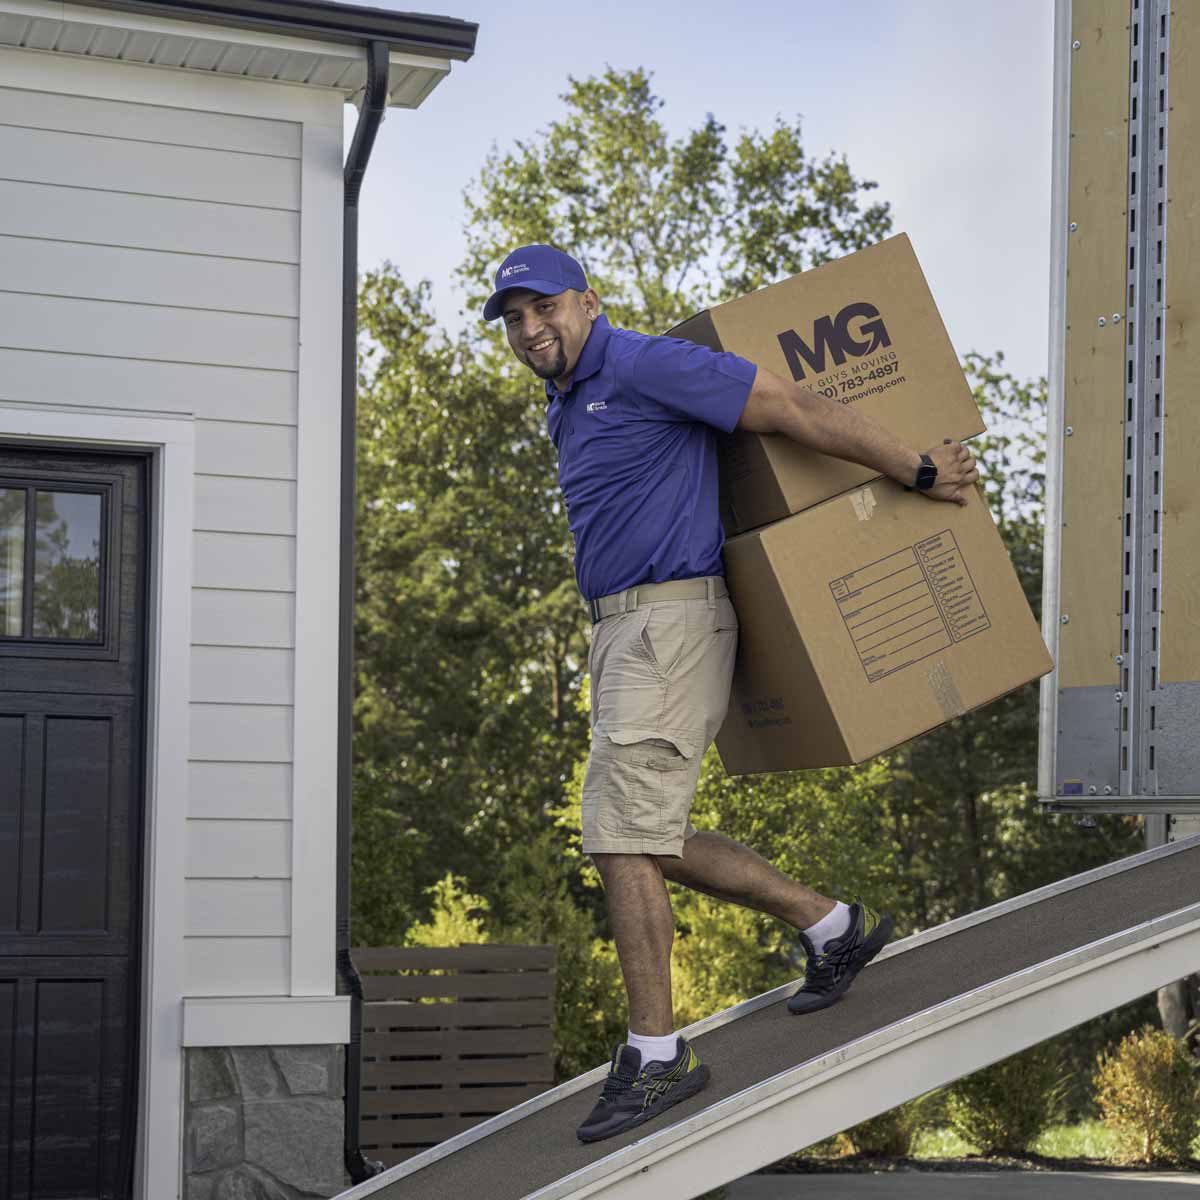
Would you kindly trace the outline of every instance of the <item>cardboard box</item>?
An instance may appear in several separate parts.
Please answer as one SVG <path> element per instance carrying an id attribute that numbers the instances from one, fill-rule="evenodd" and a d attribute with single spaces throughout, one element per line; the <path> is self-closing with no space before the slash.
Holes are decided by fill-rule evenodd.
<path id="1" fill-rule="evenodd" d="M 864 761 L 1045 674 L 1053 665 L 1005 548 L 981 494 L 973 489 L 967 506 L 933 501 L 883 478 L 783 520 L 725 543 L 727 583 L 742 626 L 729 712 L 716 743 L 728 773 L 738 774 L 840 765 Z"/>
<path id="2" fill-rule="evenodd" d="M 915 449 L 923 451 L 946 438 L 965 439 L 983 432 L 984 425 L 907 235 L 903 234 L 697 315 L 669 331 L 670 335 L 734 353 L 870 415 Z M 723 518 L 728 536 L 784 518 L 879 476 L 879 472 L 809 450 L 780 435 L 758 435 L 737 429 L 721 446 Z"/>

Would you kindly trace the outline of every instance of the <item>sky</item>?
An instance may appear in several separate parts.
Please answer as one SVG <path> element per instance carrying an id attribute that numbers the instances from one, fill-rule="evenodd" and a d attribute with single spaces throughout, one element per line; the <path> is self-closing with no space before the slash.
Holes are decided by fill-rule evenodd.
<path id="1" fill-rule="evenodd" d="M 1023 380 L 1047 373 L 1053 0 L 840 0 L 835 4 L 796 0 L 705 0 L 577 4 L 539 0 L 437 0 L 456 5 L 445 14 L 480 23 L 476 55 L 453 69 L 417 111 L 391 109 L 376 143 L 360 202 L 360 269 L 391 260 L 409 280 L 430 279 L 439 319 L 451 329 L 470 319 L 452 277 L 464 254 L 462 193 L 491 149 L 534 137 L 565 110 L 560 98 L 568 78 L 639 66 L 650 69 L 669 133 L 681 134 L 699 125 L 710 110 L 729 130 L 768 128 L 778 116 L 802 119 L 807 155 L 845 154 L 854 175 L 879 183 L 868 199 L 891 203 L 895 232 L 908 232 L 958 354 L 1003 351 L 1008 368 Z M 347 144 L 357 114 L 347 107 Z M 373 2 L 378 6 L 412 10 L 413 5 Z"/>

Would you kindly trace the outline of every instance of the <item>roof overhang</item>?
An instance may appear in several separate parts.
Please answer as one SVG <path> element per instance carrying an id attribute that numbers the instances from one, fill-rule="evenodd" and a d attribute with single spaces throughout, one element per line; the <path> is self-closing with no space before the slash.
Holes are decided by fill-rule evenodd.
<path id="1" fill-rule="evenodd" d="M 374 41 L 388 44 L 391 63 L 387 103 L 394 107 L 416 108 L 447 73 L 452 60 L 465 60 L 473 55 L 477 26 L 469 22 L 313 0 L 100 0 L 86 5 L 50 0 L 0 0 L 0 46 L 332 89 L 353 100 L 366 84 L 366 47 Z"/>

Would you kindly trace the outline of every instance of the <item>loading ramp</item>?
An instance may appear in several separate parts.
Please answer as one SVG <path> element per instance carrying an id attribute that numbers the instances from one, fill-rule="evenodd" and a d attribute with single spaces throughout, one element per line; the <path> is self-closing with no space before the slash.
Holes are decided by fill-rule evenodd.
<path id="1" fill-rule="evenodd" d="M 794 982 L 708 1018 L 685 1030 L 713 1074 L 706 1090 L 634 1132 L 589 1146 L 580 1145 L 573 1132 L 593 1104 L 608 1067 L 598 1068 L 461 1134 L 341 1194 L 341 1200 L 555 1200 L 594 1197 L 610 1200 L 683 1200 L 706 1191 L 1149 992 L 1200 968 L 1200 836 L 1194 836 L 1067 879 L 897 942 L 864 971 L 843 1001 L 829 1009 L 803 1017 L 789 1015 L 783 1003 Z"/>

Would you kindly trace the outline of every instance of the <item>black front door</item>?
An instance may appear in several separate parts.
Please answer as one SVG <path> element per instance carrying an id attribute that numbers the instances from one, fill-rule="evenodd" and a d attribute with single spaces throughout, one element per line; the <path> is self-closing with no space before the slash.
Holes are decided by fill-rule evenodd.
<path id="1" fill-rule="evenodd" d="M 131 1193 L 136 1085 L 141 877 L 148 464 L 140 457 L 0 445 L 0 1197 L 16 1200 L 126 1199 Z"/>

